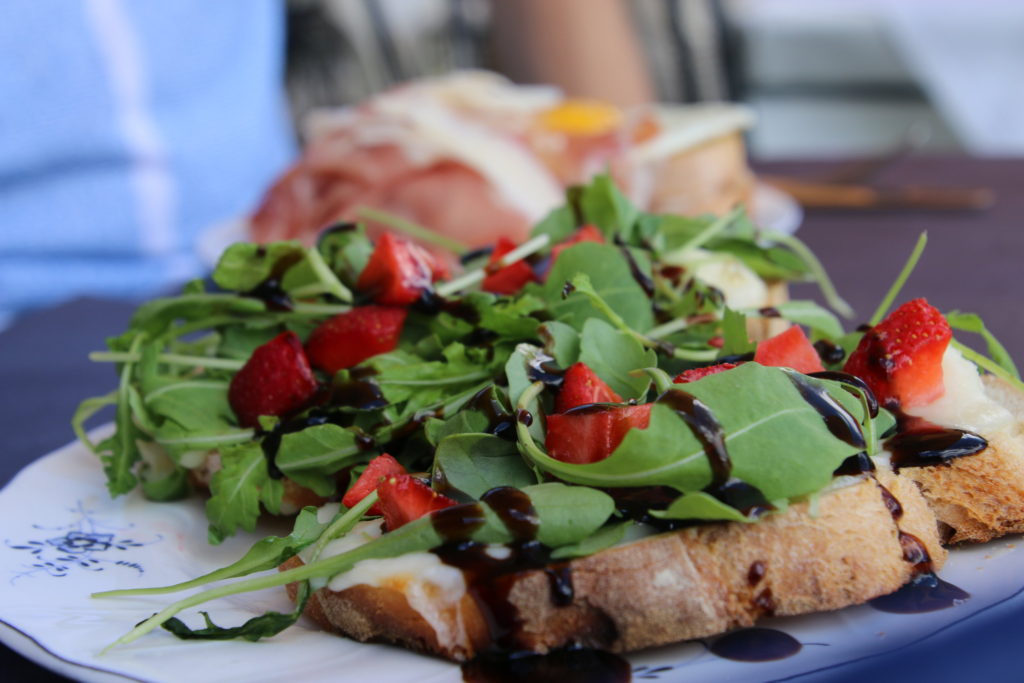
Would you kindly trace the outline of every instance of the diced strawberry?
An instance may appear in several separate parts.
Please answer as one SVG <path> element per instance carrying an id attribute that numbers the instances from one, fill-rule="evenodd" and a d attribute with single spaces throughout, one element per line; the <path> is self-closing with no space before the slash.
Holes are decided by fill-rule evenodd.
<path id="1" fill-rule="evenodd" d="M 800 326 L 794 325 L 785 331 L 766 340 L 759 342 L 755 351 L 754 361 L 766 366 L 781 367 L 788 367 L 805 374 L 824 371 L 824 367 L 818 354 Z"/>
<path id="2" fill-rule="evenodd" d="M 555 405 L 555 412 L 562 413 L 579 406 L 592 403 L 617 403 L 622 402 L 622 398 L 592 370 L 582 362 L 578 362 L 568 368 L 564 376 L 561 388 L 556 398 Z"/>
<path id="3" fill-rule="evenodd" d="M 433 258 L 427 251 L 415 244 L 396 237 L 390 233 L 384 233 L 379 239 L 367 264 L 358 279 L 356 286 L 359 290 L 370 293 L 378 304 L 402 306 L 414 303 L 430 286 L 437 266 Z"/>
<path id="4" fill-rule="evenodd" d="M 593 410 L 585 408 L 577 412 L 571 411 L 564 414 L 554 414 L 547 416 L 547 430 L 545 446 L 551 457 L 564 462 L 575 464 L 586 464 L 600 461 L 608 457 L 622 441 L 631 428 L 645 429 L 649 425 L 651 404 L 632 406 L 595 406 Z"/>
<path id="5" fill-rule="evenodd" d="M 256 427 L 260 415 L 283 416 L 297 411 L 305 407 L 316 392 L 318 387 L 298 336 L 287 330 L 256 349 L 250 358 L 232 379 L 228 394 L 229 403 L 239 420 L 239 424 L 245 427 Z"/>
<path id="6" fill-rule="evenodd" d="M 606 243 L 603 234 L 596 226 L 590 224 L 586 224 L 575 231 L 570 237 L 553 247 L 551 254 L 551 263 L 554 264 L 561 252 L 574 245 L 584 242 Z"/>
<path id="7" fill-rule="evenodd" d="M 950 326 L 941 313 L 924 299 L 920 298 L 909 301 L 895 310 L 884 320 L 866 333 L 845 364 L 844 371 L 857 376 L 865 381 L 883 405 L 895 402 L 904 407 L 913 407 L 930 403 L 944 394 L 942 359 L 952 335 Z"/>
<path id="8" fill-rule="evenodd" d="M 396 349 L 408 311 L 404 308 L 370 305 L 355 308 L 335 316 L 318 326 L 312 333 L 306 343 L 306 351 L 313 366 L 332 374 L 343 368 L 350 368 L 369 358 Z"/>
<path id="9" fill-rule="evenodd" d="M 482 283 L 481 288 L 485 291 L 500 294 L 513 294 L 517 292 L 528 283 L 536 279 L 532 267 L 521 259 L 501 268 L 496 268 L 496 264 L 502 257 L 517 247 L 514 241 L 502 236 L 497 242 L 490 257 L 486 276 Z"/>
<path id="10" fill-rule="evenodd" d="M 343 497 L 342 504 L 347 508 L 351 508 L 361 501 L 369 494 L 377 489 L 381 482 L 390 477 L 401 474 L 406 474 L 406 469 L 396 460 L 385 452 L 371 461 L 363 472 Z M 373 504 L 366 512 L 370 515 L 383 515 L 379 502 Z"/>
<path id="11" fill-rule="evenodd" d="M 455 501 L 435 491 L 420 480 L 408 474 L 395 474 L 383 480 L 378 486 L 379 506 L 384 517 L 386 529 L 392 531 L 431 512 L 455 505 Z"/>
<path id="12" fill-rule="evenodd" d="M 696 381 L 705 377 L 723 372 L 738 367 L 739 364 L 726 362 L 706 367 L 696 368 L 684 371 L 678 375 L 673 379 L 673 383 L 687 383 Z"/>

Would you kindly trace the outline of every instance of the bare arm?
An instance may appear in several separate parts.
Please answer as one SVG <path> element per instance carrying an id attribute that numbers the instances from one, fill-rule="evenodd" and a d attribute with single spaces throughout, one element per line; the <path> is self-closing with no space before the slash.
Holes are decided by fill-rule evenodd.
<path id="1" fill-rule="evenodd" d="M 495 55 L 499 69 L 517 81 L 550 83 L 560 86 L 571 96 L 597 98 L 624 106 L 650 102 L 653 96 L 653 86 L 625 0 L 492 0 Z"/>

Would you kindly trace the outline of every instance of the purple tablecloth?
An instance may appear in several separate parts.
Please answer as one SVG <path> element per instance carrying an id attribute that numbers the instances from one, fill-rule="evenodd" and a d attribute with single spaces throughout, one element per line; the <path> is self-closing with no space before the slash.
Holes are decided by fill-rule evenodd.
<path id="1" fill-rule="evenodd" d="M 895 164 L 879 178 L 880 182 L 992 187 L 998 195 L 995 208 L 982 213 L 870 212 L 809 212 L 799 235 L 816 251 L 842 293 L 858 312 L 857 323 L 869 316 L 900 269 L 922 229 L 929 232 L 929 247 L 901 298 L 925 296 L 942 310 L 958 309 L 980 313 L 1013 355 L 1024 362 L 1024 307 L 1018 273 L 1024 252 L 1024 159 L 991 160 L 911 158 Z M 83 299 L 46 311 L 25 316 L 0 335 L 0 428 L 5 438 L 0 461 L 0 486 L 34 459 L 74 439 L 69 419 L 79 399 L 108 391 L 115 384 L 112 369 L 87 362 L 87 351 L 102 348 L 104 337 L 122 332 L 133 307 L 126 303 Z M 958 633 L 956 643 L 939 635 L 898 655 L 870 660 L 858 666 L 821 674 L 830 681 L 878 676 L 882 680 L 917 678 L 1004 681 L 1016 680 L 1017 633 L 1024 614 L 1005 613 L 977 623 L 969 636 Z M 58 681 L 62 680 L 3 647 L 0 651 L 0 671 L 4 680 Z M 760 171 L 815 179 L 832 167 L 819 161 L 759 164 Z M 802 285 L 793 289 L 796 296 L 817 296 L 812 287 Z M 969 677 L 962 667 L 973 666 Z"/>

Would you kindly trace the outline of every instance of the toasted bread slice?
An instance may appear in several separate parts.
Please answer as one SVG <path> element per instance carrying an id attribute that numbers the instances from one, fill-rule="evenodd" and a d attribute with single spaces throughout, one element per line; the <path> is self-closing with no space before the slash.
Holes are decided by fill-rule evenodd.
<path id="1" fill-rule="evenodd" d="M 935 519 L 915 485 L 886 471 L 822 495 L 815 515 L 807 502 L 756 523 L 713 523 L 653 536 L 568 562 L 573 591 L 570 605 L 558 606 L 552 600 L 550 578 L 543 569 L 518 573 L 507 597 L 518 616 L 517 646 L 540 653 L 573 644 L 622 652 L 720 633 L 733 628 L 749 626 L 765 615 L 792 615 L 840 608 L 895 591 L 915 574 L 901 547 L 901 533 L 914 535 L 924 545 L 938 569 L 947 555 L 940 544 Z M 355 585 L 340 591 L 321 589 L 313 595 L 306 613 L 321 626 L 362 641 L 385 641 L 459 661 L 470 659 L 492 643 L 487 604 L 478 604 L 466 590 L 445 601 L 430 599 L 431 587 L 415 586 L 415 576 Z M 281 568 L 294 567 L 302 561 L 294 557 Z M 893 506 L 886 490 L 900 503 Z"/>
<path id="2" fill-rule="evenodd" d="M 949 464 L 927 467 L 909 467 L 900 470 L 900 475 L 917 482 L 941 525 L 947 543 L 982 542 L 1007 534 L 1024 532 L 1024 395 L 1008 383 L 992 375 L 986 375 L 983 379 L 986 394 L 1011 412 L 1015 422 L 993 434 L 980 434 L 990 443 L 985 450 L 977 454 L 952 460 Z"/>

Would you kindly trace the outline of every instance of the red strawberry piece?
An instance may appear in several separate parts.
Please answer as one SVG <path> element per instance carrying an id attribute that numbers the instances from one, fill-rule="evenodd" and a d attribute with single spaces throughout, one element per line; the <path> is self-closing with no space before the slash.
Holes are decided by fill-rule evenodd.
<path id="1" fill-rule="evenodd" d="M 228 394 L 229 402 L 241 425 L 245 427 L 258 427 L 258 417 L 262 415 L 283 416 L 297 411 L 305 407 L 316 392 L 318 387 L 298 336 L 287 330 L 256 349 L 250 358 L 232 379 Z"/>
<path id="2" fill-rule="evenodd" d="M 395 474 L 383 480 L 378 486 L 379 506 L 385 520 L 386 530 L 392 531 L 431 512 L 458 504 L 455 501 L 433 490 L 422 481 L 408 474 Z"/>
<path id="3" fill-rule="evenodd" d="M 563 378 L 562 386 L 556 398 L 555 405 L 555 412 L 560 413 L 585 404 L 596 403 L 622 403 L 622 398 L 592 370 L 581 361 L 569 367 Z"/>
<path id="4" fill-rule="evenodd" d="M 651 404 L 632 406 L 599 406 L 587 407 L 566 413 L 549 415 L 546 420 L 547 426 L 545 446 L 550 456 L 560 461 L 575 464 L 587 464 L 606 459 L 618 446 L 631 428 L 645 429 L 649 425 Z"/>
<path id="5" fill-rule="evenodd" d="M 788 367 L 805 374 L 824 371 L 820 357 L 801 327 L 794 325 L 785 331 L 773 337 L 758 343 L 755 353 L 754 361 L 766 366 L 781 367 Z"/>
<path id="6" fill-rule="evenodd" d="M 706 367 L 697 368 L 684 371 L 678 375 L 673 380 L 674 383 L 687 383 L 696 381 L 705 377 L 723 372 L 738 367 L 739 364 L 727 362 Z"/>
<path id="7" fill-rule="evenodd" d="M 509 295 L 517 292 L 528 283 L 536 279 L 532 267 L 521 259 L 501 268 L 496 267 L 497 262 L 506 254 L 516 248 L 516 243 L 505 237 L 500 237 L 492 252 L 487 269 L 487 274 L 481 286 L 484 291 Z"/>
<path id="8" fill-rule="evenodd" d="M 389 454 L 384 453 L 371 461 L 363 472 L 343 497 L 342 504 L 347 508 L 351 508 L 361 501 L 372 492 L 377 490 L 381 482 L 395 475 L 406 474 L 405 468 Z M 379 502 L 373 504 L 366 512 L 370 515 L 383 515 Z"/>
<path id="9" fill-rule="evenodd" d="M 574 245 L 584 242 L 606 243 L 603 234 L 595 225 L 587 224 L 578 229 L 568 238 L 552 248 L 550 263 L 554 264 L 561 252 Z"/>
<path id="10" fill-rule="evenodd" d="M 318 326 L 312 333 L 306 343 L 306 351 L 313 366 L 332 374 L 341 369 L 352 367 L 371 357 L 394 350 L 397 346 L 408 311 L 404 308 L 370 305 L 355 308 L 335 316 Z"/>
<path id="11" fill-rule="evenodd" d="M 950 326 L 941 313 L 924 299 L 920 298 L 909 301 L 895 310 L 884 320 L 866 333 L 845 364 L 844 371 L 857 376 L 865 381 L 883 405 L 891 405 L 895 402 L 904 407 L 912 407 L 927 404 L 942 396 L 945 391 L 942 367 L 942 358 L 952 336 Z"/>
<path id="12" fill-rule="evenodd" d="M 389 233 L 384 233 L 378 241 L 368 262 L 358 279 L 356 286 L 359 290 L 370 293 L 378 304 L 402 306 L 415 302 L 431 285 L 436 264 L 432 256 L 424 249 L 410 242 L 400 239 Z"/>

